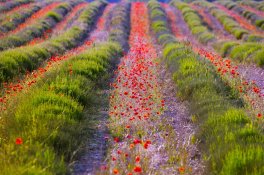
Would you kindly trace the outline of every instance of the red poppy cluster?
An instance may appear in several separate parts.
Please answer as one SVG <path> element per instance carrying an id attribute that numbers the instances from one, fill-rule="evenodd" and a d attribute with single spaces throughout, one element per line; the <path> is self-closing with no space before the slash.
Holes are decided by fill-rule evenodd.
<path id="1" fill-rule="evenodd" d="M 170 25 L 172 32 L 175 36 L 177 36 L 178 39 L 183 39 L 184 37 L 183 33 L 182 32 L 179 27 L 175 26 L 177 25 L 172 25 L 176 22 L 174 21 L 177 21 L 177 16 L 176 16 L 174 11 L 171 9 L 170 5 L 166 3 L 163 3 L 161 4 L 163 8 L 164 8 L 168 18 L 168 21 Z"/>
<path id="2" fill-rule="evenodd" d="M 250 31 L 253 31 L 258 34 L 263 34 L 263 32 L 260 32 L 257 28 L 257 27 L 253 25 L 245 19 L 236 13 L 232 11 L 227 9 L 227 8 L 220 4 L 216 4 L 217 8 L 219 8 L 220 9 L 233 18 L 240 24 L 240 26 Z"/>
<path id="3" fill-rule="evenodd" d="M 151 42 L 149 31 L 148 9 L 145 3 L 138 2 L 132 3 L 131 12 L 131 29 L 129 41 L 130 43 L 130 51 L 122 58 L 120 63 L 116 72 L 116 81 L 110 84 L 113 89 L 110 98 L 110 103 L 111 107 L 109 113 L 112 122 L 110 127 L 115 128 L 121 128 L 123 131 L 119 137 L 113 138 L 115 148 L 111 154 L 112 158 L 110 162 L 109 170 L 115 174 L 121 174 L 144 173 L 144 162 L 147 151 L 152 143 L 147 134 L 139 134 L 139 133 L 147 132 L 146 130 L 149 120 L 153 120 L 153 116 L 158 116 L 161 112 L 164 102 L 159 94 L 156 69 L 155 68 L 158 63 L 156 63 L 157 54 L 155 49 Z"/>
<path id="4" fill-rule="evenodd" d="M 258 104 L 258 102 L 261 102 L 263 98 L 264 94 L 262 94 L 260 89 L 256 84 L 254 81 L 250 82 L 250 83 L 246 80 L 240 76 L 237 70 L 238 67 L 233 64 L 230 59 L 224 59 L 219 55 L 215 53 L 210 52 L 204 49 L 195 47 L 194 50 L 200 55 L 204 57 L 209 60 L 212 64 L 218 71 L 223 78 L 227 77 L 234 85 L 231 86 L 234 86 L 239 92 L 239 93 L 243 94 L 246 100 L 251 104 L 253 108 L 258 111 L 262 111 L 264 109 L 262 109 L 257 106 L 263 106 Z"/>

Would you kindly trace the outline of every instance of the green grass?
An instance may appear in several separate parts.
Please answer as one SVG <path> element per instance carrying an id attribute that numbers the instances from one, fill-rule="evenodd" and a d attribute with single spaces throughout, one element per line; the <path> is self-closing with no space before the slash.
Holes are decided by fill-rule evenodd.
<path id="1" fill-rule="evenodd" d="M 20 94 L 17 101 L 10 105 L 7 111 L 0 116 L 5 120 L 4 128 L 1 129 L 1 138 L 6 138 L 0 145 L 0 149 L 3 154 L 0 155 L 1 159 L 6 161 L 0 162 L 1 174 L 12 174 L 16 170 L 16 174 L 66 174 L 68 171 L 67 165 L 73 158 L 73 153 L 81 146 L 92 131 L 93 122 L 96 120 L 91 117 L 93 109 L 96 105 L 98 96 L 95 95 L 100 81 L 112 66 L 113 60 L 121 56 L 122 51 L 119 44 L 108 42 L 97 45 L 78 55 L 73 57 L 59 66 L 54 67 L 44 78 L 40 80 L 32 87 L 28 93 Z M 23 138 L 24 143 L 21 145 L 15 145 L 15 139 L 18 137 Z M 73 70 L 72 74 L 69 73 L 69 65 L 72 65 Z M 2 132 L 7 128 L 9 133 Z"/>
<path id="2" fill-rule="evenodd" d="M 202 152 L 203 159 L 207 165 L 206 171 L 210 174 L 236 175 L 243 174 L 263 174 L 264 170 L 262 163 L 264 160 L 264 137 L 263 132 L 259 129 L 257 124 L 252 122 L 246 111 L 247 111 L 242 100 L 239 97 L 238 91 L 231 88 L 225 83 L 209 62 L 192 52 L 190 48 L 179 42 L 171 35 L 167 33 L 163 35 L 158 35 L 158 41 L 163 47 L 164 62 L 173 74 L 173 78 L 177 87 L 177 95 L 180 100 L 188 100 L 192 115 L 197 117 L 195 123 L 200 126 L 196 137 L 200 142 L 199 147 Z M 231 42 L 225 45 L 223 49 L 226 53 L 229 47 L 234 48 L 239 45 L 235 43 Z"/>
<path id="3" fill-rule="evenodd" d="M 55 54 L 60 54 L 64 53 L 68 49 L 70 49 L 77 46 L 87 34 L 91 29 L 92 25 L 93 27 L 95 17 L 100 13 L 98 9 L 106 5 L 106 3 L 98 1 L 90 4 L 80 15 L 81 16 L 77 19 L 79 23 L 86 27 L 82 28 L 80 27 L 74 26 L 63 33 L 44 42 L 33 46 L 28 46 L 21 48 L 10 49 L 0 53 L 0 82 L 8 81 L 18 75 L 23 74 L 27 71 L 31 71 L 38 67 L 41 63 Z"/>
<path id="4" fill-rule="evenodd" d="M 257 64 L 259 66 L 263 66 L 264 64 L 263 52 L 264 48 L 263 44 L 254 42 L 250 42 L 240 43 L 232 41 L 228 42 L 220 42 L 215 45 L 215 49 L 221 54 L 221 56 L 225 57 L 229 56 L 231 58 L 240 62 L 246 63 L 249 62 Z"/>
<path id="5" fill-rule="evenodd" d="M 197 56 L 190 51 L 184 51 L 178 43 L 178 49 L 173 49 L 174 52 L 182 52 L 176 56 L 172 54 L 168 57 L 166 57 L 167 63 L 170 67 L 174 64 L 174 78 L 178 91 L 177 96 L 183 100 L 188 100 L 190 103 L 190 107 L 193 115 L 197 116 L 198 122 L 200 126 L 200 130 L 196 136 L 201 141 L 200 148 L 207 163 L 208 163 L 209 171 L 215 174 L 241 174 L 241 172 L 247 172 L 247 174 L 261 174 L 264 172 L 260 162 L 264 162 L 264 149 L 263 145 L 264 141 L 263 133 L 254 125 L 247 115 L 241 101 L 238 97 L 238 93 L 225 85 L 221 78 L 217 75 L 212 67 L 197 58 Z M 255 164 L 253 159 L 259 160 Z M 254 147 L 259 149 L 251 149 Z"/>
<path id="6" fill-rule="evenodd" d="M 57 7 L 53 10 L 49 11 L 43 18 L 38 21 L 15 34 L 4 37 L 1 41 L 0 46 L 0 50 L 5 50 L 5 49 L 17 47 L 22 45 L 25 44 L 33 39 L 42 35 L 44 31 L 53 27 L 57 23 L 62 20 L 63 16 L 67 14 L 72 6 L 68 3 L 66 3 L 67 9 L 61 6 Z M 61 12 L 56 12 L 59 11 Z"/>
<path id="7" fill-rule="evenodd" d="M 210 32 L 210 31 L 203 20 L 198 14 L 197 12 L 189 7 L 188 4 L 179 2 L 177 1 L 172 1 L 171 4 L 178 8 L 182 13 L 185 21 L 188 25 L 191 31 L 201 43 L 206 44 L 210 42 L 210 41 L 214 41 L 216 39 L 213 33 Z"/>

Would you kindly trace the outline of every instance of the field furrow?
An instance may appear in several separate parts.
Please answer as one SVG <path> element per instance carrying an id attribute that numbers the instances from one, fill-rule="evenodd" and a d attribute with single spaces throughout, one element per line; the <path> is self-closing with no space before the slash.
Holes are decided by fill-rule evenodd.
<path id="1" fill-rule="evenodd" d="M 96 3 L 85 8 L 76 21 L 79 26 L 73 26 L 63 33 L 46 41 L 42 43 L 37 44 L 33 46 L 28 46 L 20 48 L 11 49 L 0 53 L 0 62 L 1 72 L 0 81 L 3 82 L 9 81 L 18 76 L 24 75 L 26 71 L 30 72 L 39 67 L 42 63 L 48 59 L 53 59 L 57 55 L 65 53 L 69 49 L 75 48 L 82 42 L 92 29 L 95 22 L 98 16 L 100 16 L 102 10 L 105 6 L 105 3 L 99 2 L 101 3 Z"/>
<path id="2" fill-rule="evenodd" d="M 264 105 L 263 104 L 263 93 L 264 89 L 263 84 L 264 79 L 260 76 L 257 77 L 251 76 L 252 74 L 264 71 L 260 68 L 257 68 L 253 66 L 244 66 L 233 62 L 227 58 L 223 58 L 218 54 L 214 50 L 212 47 L 199 44 L 194 37 L 191 36 L 191 32 L 187 32 L 189 33 L 188 42 L 186 46 L 190 45 L 196 53 L 197 53 L 209 60 L 221 76 L 227 81 L 229 85 L 236 89 L 238 89 L 241 94 L 241 97 L 246 99 L 245 100 L 248 104 L 253 107 L 256 113 L 263 113 L 264 111 L 260 106 Z M 183 23 L 185 22 L 182 19 L 171 16 L 169 17 L 171 21 L 176 19 L 176 21 L 171 23 L 171 25 L 179 24 L 180 22 Z M 181 35 L 177 35 L 183 32 L 179 32 L 174 35 L 181 40 L 185 39 Z M 178 30 L 183 30 L 183 28 L 179 28 Z M 171 28 L 175 28 L 175 26 Z M 180 25 L 183 26 L 184 24 Z M 186 27 L 185 30 L 186 33 Z M 252 119 L 255 120 L 255 118 Z"/>
<path id="3" fill-rule="evenodd" d="M 255 0 L 240 1 L 220 0 L 170 0 L 166 1 L 152 0 L 127 0 L 123 1 L 97 0 L 0 0 L 0 175 L 118 175 L 203 175 L 208 174 L 231 175 L 260 175 L 264 174 L 264 56 L 264 2 Z"/>
<path id="4" fill-rule="evenodd" d="M 247 30 L 253 32 L 255 34 L 263 35 L 264 33 L 264 32 L 260 31 L 257 27 L 253 25 L 245 19 L 235 12 L 227 9 L 226 7 L 220 4 L 215 4 L 217 8 L 221 9 L 222 10 L 237 21 L 238 23 L 239 21 L 240 26 L 241 26 Z"/>

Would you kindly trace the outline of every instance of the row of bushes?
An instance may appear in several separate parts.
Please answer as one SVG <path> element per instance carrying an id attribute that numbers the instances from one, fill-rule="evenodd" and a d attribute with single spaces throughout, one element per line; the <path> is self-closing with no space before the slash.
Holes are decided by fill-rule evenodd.
<path id="1" fill-rule="evenodd" d="M 11 33 L 1 38 L 0 46 L 0 50 L 4 50 L 10 48 L 20 46 L 27 43 L 28 42 L 37 37 L 39 37 L 48 29 L 50 29 L 63 19 L 63 18 L 70 10 L 72 6 L 72 4 L 68 2 L 69 3 L 64 3 L 51 10 L 44 16 L 33 24 L 28 26 L 24 29 L 14 34 Z"/>
<path id="2" fill-rule="evenodd" d="M 17 48 L 4 51 L 0 53 L 0 82 L 8 81 L 18 75 L 23 75 L 27 71 L 31 71 L 35 69 L 47 59 L 56 54 L 60 54 L 64 53 L 68 49 L 76 47 L 87 35 L 90 32 L 96 21 L 96 19 L 101 13 L 107 2 L 101 1 L 97 1 L 90 3 L 88 7 L 84 9 L 76 21 L 75 22 L 79 25 L 74 25 L 62 34 L 52 38 L 42 43 L 32 46 L 28 46 L 21 48 Z"/>
<path id="3" fill-rule="evenodd" d="M 248 117 L 242 101 L 239 98 L 237 93 L 224 83 L 211 64 L 196 54 L 188 47 L 181 43 L 173 36 L 169 34 L 163 34 L 158 37 L 158 42 L 162 45 L 164 60 L 172 72 L 178 90 L 177 95 L 180 99 L 189 101 L 189 106 L 193 115 L 194 121 L 199 127 L 199 132 L 195 137 L 201 141 L 199 147 L 203 154 L 204 161 L 208 164 L 207 170 L 208 174 L 223 174 L 227 175 L 240 174 L 263 174 L 264 170 L 262 164 L 264 161 L 264 139 L 263 134 L 252 121 Z"/>
<path id="4" fill-rule="evenodd" d="M 257 9 L 258 10 L 263 11 L 264 13 L 264 3 L 262 2 L 252 1 L 244 0 L 239 2 L 243 5 L 247 5 Z"/>
<path id="5" fill-rule="evenodd" d="M 129 48 L 128 40 L 130 31 L 130 19 L 130 13 L 127 12 L 130 12 L 131 4 L 132 3 L 119 3 L 119 4 L 115 6 L 113 12 L 111 13 L 110 26 L 111 26 L 110 33 L 110 40 L 116 42 L 118 42 L 122 47 L 124 51 L 127 51 Z"/>
<path id="6" fill-rule="evenodd" d="M 95 104 L 98 96 L 95 96 L 97 87 L 96 82 L 100 80 L 104 75 L 108 74 L 108 69 L 110 66 L 110 62 L 119 57 L 122 52 L 121 47 L 116 43 L 109 42 L 97 45 L 87 50 L 65 62 L 55 67 L 43 77 L 43 81 L 38 80 L 28 93 L 17 96 L 19 100 L 14 106 L 9 106 L 7 111 L 1 115 L 1 119 L 6 119 L 4 125 L 4 129 L 8 130 L 8 134 L 3 136 L 4 131 L 1 129 L 1 137 L 6 139 L 0 143 L 0 155 L 1 161 L 0 166 L 1 170 L 1 174 L 59 174 L 68 174 L 67 163 L 73 160 L 74 153 L 82 144 L 86 143 L 87 138 L 87 134 L 92 134 L 92 127 L 94 120 L 92 117 L 91 111 Z M 14 144 L 17 138 L 23 139 L 23 144 L 19 145 Z"/>
<path id="7" fill-rule="evenodd" d="M 197 13 L 195 10 L 191 9 L 187 3 L 183 3 L 178 1 L 171 1 L 171 4 L 178 8 L 182 13 L 185 21 L 188 25 L 193 35 L 194 34 L 196 36 L 201 43 L 205 44 L 212 41 L 215 41 L 216 39 L 213 33 L 211 33 L 206 25 L 206 23 L 204 23 L 202 19 Z"/>
<path id="8" fill-rule="evenodd" d="M 7 139 L 4 143 L 1 143 L 1 150 L 4 154 L 0 156 L 4 161 L 0 162 L 1 173 L 6 174 L 67 174 L 69 171 L 66 164 L 73 160 L 77 150 L 87 141 L 87 137 L 94 132 L 93 127 L 95 120 L 91 113 L 92 107 L 99 108 L 95 105 L 99 97 L 95 95 L 100 82 L 105 75 L 109 75 L 109 70 L 122 54 L 121 46 L 116 42 L 111 42 L 99 43 L 62 63 L 48 72 L 42 81 L 37 81 L 36 85 L 30 89 L 30 98 L 27 93 L 19 96 L 19 102 L 16 102 L 16 108 L 7 111 L 3 118 L 8 119 L 5 127 L 9 131 L 13 130 L 15 132 L 9 132 Z M 18 136 L 23 138 L 24 143 L 20 145 L 14 145 L 14 141 Z M 117 11 L 122 11 L 128 7 L 125 3 L 124 6 L 118 5 L 119 8 L 115 8 L 113 14 Z M 124 23 L 112 23 L 110 20 L 110 34 L 114 30 L 112 25 L 127 25 Z"/>
<path id="9" fill-rule="evenodd" d="M 243 43 L 239 43 L 235 41 L 230 41 L 226 42 L 220 42 L 216 44 L 215 44 L 214 48 L 224 57 L 228 56 L 231 58 L 241 62 L 249 62 L 257 64 L 259 66 L 263 66 L 264 64 L 264 46 L 262 43 L 248 42 Z"/>
<path id="10" fill-rule="evenodd" d="M 149 13 L 149 17 L 151 21 L 151 28 L 156 36 L 157 37 L 158 37 L 163 34 L 171 33 L 169 25 L 167 21 L 167 18 L 164 10 L 160 5 L 160 4 L 155 1 L 149 1 L 148 5 Z"/>
<path id="11" fill-rule="evenodd" d="M 215 42 L 213 46 L 214 46 L 215 50 L 219 52 L 221 56 L 225 57 L 229 56 L 229 57 L 238 61 L 245 62 L 250 62 L 255 63 L 261 67 L 264 63 L 263 53 L 264 55 L 263 47 L 264 49 L 263 44 L 256 42 L 246 42 L 240 43 L 236 41 L 221 41 L 219 42 Z M 219 16 L 219 18 L 226 19 L 226 21 L 232 20 L 230 17 L 224 14 L 220 10 L 215 8 L 215 6 L 209 3 L 202 1 L 200 2 L 196 2 L 196 4 L 200 5 L 207 8 L 213 9 Z M 248 40 L 253 40 L 257 41 L 261 38 L 256 37 L 252 35 L 248 35 Z M 241 31 L 239 30 L 235 30 L 235 28 L 233 28 L 234 32 L 238 34 L 237 36 L 240 36 L 243 32 L 241 33 L 237 31 Z M 228 23 L 226 24 L 232 26 L 232 22 Z M 238 26 L 239 24 L 233 20 L 237 25 Z"/>
<path id="12" fill-rule="evenodd" d="M 14 0 L 12 1 L 6 2 L 4 5 L 0 6 L 0 13 L 4 13 L 6 11 L 11 10 L 11 9 L 23 4 L 29 3 L 35 1 L 33 0 Z"/>
<path id="13" fill-rule="evenodd" d="M 220 3 L 226 7 L 231 10 L 233 10 L 238 13 L 242 15 L 247 19 L 251 21 L 253 25 L 255 25 L 261 29 L 264 30 L 264 19 L 260 16 L 259 16 L 256 14 L 247 10 L 240 6 L 238 4 L 231 1 L 220 1 L 222 2 L 218 2 Z"/>
<path id="14" fill-rule="evenodd" d="M 11 14 L 7 15 L 1 17 L 0 22 L 0 31 L 3 33 L 5 33 L 16 28 L 19 24 L 23 23 L 26 19 L 39 10 L 44 7 L 45 4 L 41 3 L 43 4 L 37 3 L 31 4 L 28 8 L 22 9 Z"/>
<path id="15" fill-rule="evenodd" d="M 227 31 L 238 39 L 242 39 L 246 41 L 251 41 L 253 42 L 258 41 L 263 39 L 263 37 L 257 35 L 253 35 L 249 33 L 251 32 L 241 27 L 240 24 L 227 14 L 221 10 L 211 3 L 209 3 L 205 1 L 196 1 L 194 3 L 205 8 L 208 8 L 211 14 L 218 19 L 220 23 L 224 26 L 225 30 Z"/>

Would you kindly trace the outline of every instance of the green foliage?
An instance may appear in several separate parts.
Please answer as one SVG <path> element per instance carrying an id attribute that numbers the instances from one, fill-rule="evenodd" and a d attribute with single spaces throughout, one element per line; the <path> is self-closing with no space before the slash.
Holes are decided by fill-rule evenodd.
<path id="1" fill-rule="evenodd" d="M 81 24 L 89 26 L 84 28 L 74 26 L 66 31 L 62 34 L 52 38 L 42 43 L 32 46 L 26 46 L 22 48 L 17 48 L 4 51 L 0 53 L 0 82 L 8 81 L 9 80 L 21 73 L 23 74 L 28 70 L 32 70 L 38 67 L 42 62 L 50 57 L 55 54 L 59 54 L 63 53 L 68 49 L 70 49 L 78 45 L 83 38 L 90 30 L 91 26 L 93 22 L 90 22 L 96 17 L 99 12 L 97 9 L 102 8 L 100 7 L 107 5 L 98 1 L 90 4 L 81 15 L 77 20 L 80 21 Z M 89 12 L 90 16 L 83 15 Z M 85 19 L 84 16 L 88 18 L 89 19 Z"/>
<path id="2" fill-rule="evenodd" d="M 238 45 L 232 49 L 230 53 L 230 57 L 234 59 L 239 59 L 237 60 L 243 61 L 247 59 L 251 59 L 249 58 L 254 55 L 251 54 L 253 54 L 261 48 L 263 48 L 263 46 L 257 43 L 244 43 L 240 45 Z"/>
<path id="3" fill-rule="evenodd" d="M 16 174 L 32 173 L 45 174 L 66 174 L 68 171 L 66 164 L 72 160 L 72 153 L 76 151 L 86 140 L 92 130 L 94 120 L 86 111 L 96 104 L 98 96 L 95 98 L 97 83 L 112 66 L 113 60 L 121 56 L 122 48 L 116 43 L 107 42 L 97 45 L 78 55 L 71 58 L 60 65 L 55 67 L 44 77 L 45 81 L 38 80 L 36 84 L 30 88 L 30 92 L 19 95 L 15 105 L 4 114 L 0 116 L 7 119 L 4 127 L 10 131 L 5 137 L 4 144 L 0 144 L 0 150 L 3 154 L 0 155 L 1 159 L 6 161 L 0 162 L 1 174 L 5 174 L 12 173 L 12 168 L 16 167 Z M 24 144 L 15 146 L 14 142 L 17 137 L 23 138 Z M 72 73 L 68 72 L 70 64 L 72 67 Z"/>
<path id="4" fill-rule="evenodd" d="M 21 31 L 13 35 L 9 35 L 5 37 L 1 40 L 0 46 L 0 50 L 4 50 L 8 48 L 16 47 L 25 44 L 30 41 L 36 37 L 40 37 L 43 33 L 46 30 L 51 28 L 58 22 L 63 18 L 63 14 L 65 15 L 69 10 L 64 8 L 63 6 L 58 6 L 53 10 L 49 11 L 40 21 L 37 21 L 33 24 L 27 27 Z M 69 4 L 64 4 L 67 5 L 69 8 Z M 59 11 L 60 9 L 60 12 L 56 12 L 57 10 Z"/>
<path id="5" fill-rule="evenodd" d="M 170 50 L 166 47 L 172 48 L 174 44 L 169 44 L 164 47 L 164 56 L 166 57 L 167 63 L 170 67 L 174 66 L 174 78 L 178 91 L 177 95 L 184 100 L 187 100 L 191 103 L 190 106 L 194 115 L 198 117 L 201 129 L 197 137 L 203 142 L 200 145 L 205 155 L 211 157 L 208 162 L 210 166 L 210 171 L 216 174 L 241 174 L 241 172 L 248 172 L 248 174 L 263 174 L 263 169 L 260 163 L 254 163 L 253 158 L 263 163 L 264 146 L 263 148 L 264 139 L 263 135 L 251 122 L 242 108 L 240 108 L 241 104 L 237 94 L 232 92 L 230 88 L 226 87 L 224 83 L 211 67 L 200 61 L 195 54 L 190 51 L 185 51 L 181 50 L 184 46 L 180 44 L 175 44 L 174 49 L 170 49 L 177 54 L 170 53 L 168 57 L 166 50 Z M 256 149 L 251 149 L 255 147 Z"/>
<path id="6" fill-rule="evenodd" d="M 176 2 L 177 1 L 172 1 L 172 4 L 178 8 L 182 13 L 185 21 L 188 25 L 192 33 L 193 34 L 194 34 L 201 43 L 206 44 L 211 41 L 213 41 L 216 39 L 213 33 L 211 33 L 206 25 L 201 18 L 197 13 L 197 12 L 190 8 L 188 4 L 184 3 Z"/>
<path id="7" fill-rule="evenodd" d="M 166 63 L 172 72 L 174 80 L 177 86 L 177 96 L 183 100 L 189 101 L 192 114 L 196 116 L 200 129 L 196 136 L 201 142 L 199 146 L 205 157 L 210 157 L 207 161 L 210 173 L 215 174 L 242 174 L 246 172 L 246 174 L 263 174 L 263 168 L 261 164 L 264 160 L 264 146 L 263 148 L 264 138 L 263 133 L 253 124 L 246 114 L 242 100 L 239 99 L 238 92 L 233 90 L 225 84 L 212 66 L 205 60 L 197 56 L 192 50 L 176 40 L 171 34 L 167 33 L 158 36 L 158 41 L 163 47 L 163 54 Z M 225 55 L 230 50 L 239 46 L 236 42 L 226 42 L 223 47 L 218 46 Z M 244 51 L 248 47 L 253 48 L 251 44 L 256 44 L 250 43 L 243 47 Z M 245 54 L 250 54 L 253 50 L 248 50 Z M 256 164 L 253 160 L 257 160 Z"/>
<path id="8" fill-rule="evenodd" d="M 225 57 L 230 54 L 230 52 L 234 46 L 235 48 L 235 46 L 239 44 L 236 42 L 231 42 L 233 41 L 229 42 L 221 43 L 219 44 L 223 47 L 220 47 L 220 52 L 221 56 Z"/>
<path id="9" fill-rule="evenodd" d="M 262 66 L 264 65 L 264 48 L 262 48 L 262 49 L 256 52 L 254 58 L 253 56 L 253 60 L 255 61 L 256 64 L 257 62 L 257 65 Z"/>

